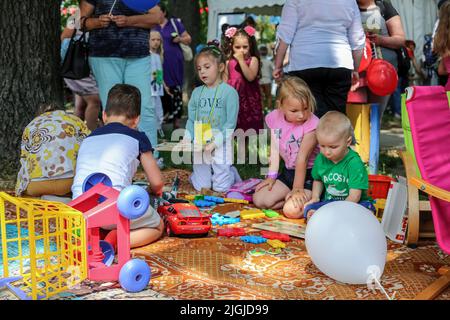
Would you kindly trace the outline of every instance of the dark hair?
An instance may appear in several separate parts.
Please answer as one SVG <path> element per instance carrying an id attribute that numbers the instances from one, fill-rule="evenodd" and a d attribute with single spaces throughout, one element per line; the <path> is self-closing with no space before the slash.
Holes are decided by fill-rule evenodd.
<path id="1" fill-rule="evenodd" d="M 437 5 L 437 8 L 440 9 L 441 7 L 447 0 L 440 0 Z"/>
<path id="2" fill-rule="evenodd" d="M 167 5 L 161 2 L 159 3 L 158 4 L 158 5 L 163 13 L 165 13 L 163 14 L 167 17 L 171 16 L 169 14 L 168 8 L 167 10 Z"/>
<path id="3" fill-rule="evenodd" d="M 108 94 L 107 102 L 105 112 L 109 116 L 124 116 L 128 119 L 133 119 L 137 118 L 140 114 L 141 104 L 141 95 L 139 89 L 134 86 L 126 84 L 117 84 L 111 88 Z"/>
<path id="4" fill-rule="evenodd" d="M 248 26 L 256 27 L 256 23 L 253 17 L 251 16 L 247 16 L 246 18 L 241 25 L 242 28 L 245 28 L 243 27 L 250 25 Z"/>
<path id="5" fill-rule="evenodd" d="M 206 46 L 201 49 L 195 57 L 194 61 L 194 65 L 196 66 L 198 58 L 201 56 L 209 56 L 213 58 L 217 63 L 219 66 L 221 63 L 225 64 L 225 59 L 224 55 L 220 49 L 219 48 L 219 44 L 217 40 L 213 41 L 210 41 Z"/>
<path id="6" fill-rule="evenodd" d="M 238 36 L 242 36 L 247 38 L 249 43 L 249 52 L 251 56 L 255 56 L 258 60 L 259 65 L 258 76 L 259 77 L 261 73 L 261 60 L 260 55 L 255 37 L 256 36 L 251 36 L 247 34 L 247 32 L 243 29 L 238 29 L 234 36 L 231 38 L 225 37 L 225 45 L 223 49 L 227 60 L 229 60 L 233 58 L 233 45 L 234 39 Z"/>

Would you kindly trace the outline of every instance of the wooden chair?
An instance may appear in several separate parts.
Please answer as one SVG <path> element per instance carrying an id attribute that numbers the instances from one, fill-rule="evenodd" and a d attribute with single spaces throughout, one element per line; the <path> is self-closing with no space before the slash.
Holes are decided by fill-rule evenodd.
<path id="1" fill-rule="evenodd" d="M 423 230 L 420 225 L 420 216 L 426 213 L 431 213 L 431 208 L 429 200 L 419 200 L 420 190 L 414 185 L 408 183 L 408 206 L 407 210 L 408 218 L 408 227 L 406 237 L 406 244 L 412 248 L 416 248 L 419 238 L 435 238 L 435 233 L 431 230 Z M 406 176 L 409 181 L 414 178 L 418 178 L 416 171 L 417 164 L 409 151 L 399 151 L 400 158 L 401 158 L 406 172 Z"/>

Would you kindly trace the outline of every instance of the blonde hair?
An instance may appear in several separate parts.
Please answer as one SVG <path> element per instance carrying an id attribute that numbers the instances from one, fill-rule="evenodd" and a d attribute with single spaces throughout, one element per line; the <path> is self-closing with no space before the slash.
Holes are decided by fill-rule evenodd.
<path id="1" fill-rule="evenodd" d="M 160 39 L 160 46 L 158 50 L 155 52 L 159 54 L 161 61 L 161 63 L 163 63 L 164 57 L 163 57 L 164 55 L 163 40 L 162 36 L 160 32 L 156 30 L 151 30 L 149 40 L 150 43 L 151 41 L 151 35 L 154 34 L 158 34 Z M 149 43 L 150 49 L 151 51 L 151 46 Z"/>
<path id="2" fill-rule="evenodd" d="M 433 51 L 441 56 L 445 56 L 450 53 L 450 1 L 446 1 L 441 7 L 439 11 L 439 22 L 433 42 Z"/>
<path id="3" fill-rule="evenodd" d="M 311 91 L 305 81 L 304 81 L 298 77 L 292 76 L 285 76 L 281 81 L 278 88 L 277 95 L 277 99 L 280 105 L 281 106 L 284 99 L 290 97 L 296 99 L 300 101 L 308 106 L 311 112 L 314 112 L 316 107 L 316 101 Z"/>
<path id="4" fill-rule="evenodd" d="M 346 138 L 351 137 L 353 132 L 353 128 L 351 123 L 348 117 L 344 114 L 340 112 L 336 111 L 330 111 L 320 118 L 319 123 L 316 129 L 316 135 L 332 135 Z"/>

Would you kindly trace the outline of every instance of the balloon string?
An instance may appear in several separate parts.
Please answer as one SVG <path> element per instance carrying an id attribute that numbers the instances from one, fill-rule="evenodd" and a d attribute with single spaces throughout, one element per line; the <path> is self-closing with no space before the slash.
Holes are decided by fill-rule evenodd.
<path id="1" fill-rule="evenodd" d="M 118 0 L 115 0 L 112 6 L 108 15 L 110 16 L 114 8 L 117 1 Z"/>
<path id="2" fill-rule="evenodd" d="M 389 296 L 384 288 L 378 280 L 376 276 L 374 274 L 374 279 L 375 281 L 378 285 L 381 290 L 385 295 L 388 299 L 389 300 L 394 300 L 395 292 L 394 293 L 391 298 L 390 296 Z"/>

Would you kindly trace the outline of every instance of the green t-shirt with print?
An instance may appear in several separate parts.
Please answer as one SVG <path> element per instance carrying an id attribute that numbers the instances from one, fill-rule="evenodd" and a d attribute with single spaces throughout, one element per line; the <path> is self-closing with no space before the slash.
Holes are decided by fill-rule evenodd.
<path id="1" fill-rule="evenodd" d="M 360 201 L 372 200 L 367 196 L 368 182 L 368 175 L 364 164 L 359 156 L 356 152 L 349 148 L 349 151 L 345 157 L 339 162 L 335 163 L 328 159 L 322 154 L 320 154 L 316 157 L 312 171 L 312 176 L 314 180 L 322 181 L 324 185 L 324 196 L 322 201 L 331 200 L 344 200 L 348 197 L 350 189 L 361 189 L 362 192 Z"/>

